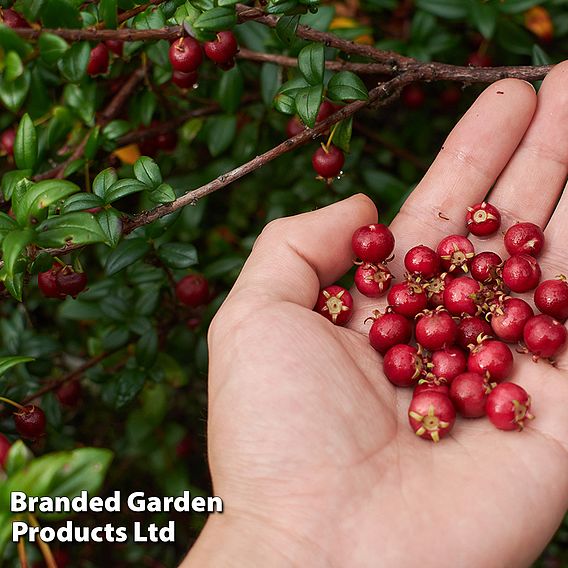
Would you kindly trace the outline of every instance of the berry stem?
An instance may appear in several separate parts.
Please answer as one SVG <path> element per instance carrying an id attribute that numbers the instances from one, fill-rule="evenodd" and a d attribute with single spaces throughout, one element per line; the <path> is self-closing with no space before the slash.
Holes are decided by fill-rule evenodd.
<path id="1" fill-rule="evenodd" d="M 327 141 L 324 147 L 324 151 L 325 149 L 327 153 L 333 140 L 334 135 L 340 123 L 336 123 L 333 127 L 331 131 Z"/>
<path id="2" fill-rule="evenodd" d="M 0 396 L 0 401 L 15 407 L 19 410 L 24 410 L 24 406 L 12 400 L 5 397 Z"/>
<path id="3" fill-rule="evenodd" d="M 50 547 L 49 544 L 43 541 L 38 534 L 37 537 L 37 542 L 46 564 L 48 568 L 58 568 Z M 33 527 L 40 527 L 39 523 L 34 515 L 28 512 L 28 518 Z"/>
<path id="4" fill-rule="evenodd" d="M 25 545 L 25 540 L 21 536 L 18 541 L 17 547 L 18 555 L 20 563 L 20 568 L 28 568 L 29 566 L 27 559 L 27 555 Z"/>

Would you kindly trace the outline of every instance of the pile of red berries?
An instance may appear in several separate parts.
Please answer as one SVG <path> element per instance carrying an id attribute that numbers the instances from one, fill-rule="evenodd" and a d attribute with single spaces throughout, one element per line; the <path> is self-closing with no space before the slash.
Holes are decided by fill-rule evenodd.
<path id="1" fill-rule="evenodd" d="M 169 58 L 173 69 L 172 82 L 177 86 L 183 89 L 189 89 L 196 84 L 198 76 L 197 71 L 203 60 L 202 46 L 195 38 L 187 36 L 174 41 L 171 45 L 169 52 Z M 206 56 L 220 68 L 224 70 L 230 70 L 235 64 L 234 58 L 239 50 L 236 38 L 231 31 L 219 31 L 216 36 L 215 40 L 204 42 L 203 47 Z"/>
<path id="2" fill-rule="evenodd" d="M 45 298 L 53 298 L 64 299 L 69 296 L 75 297 L 86 288 L 88 281 L 86 273 L 75 271 L 71 266 L 54 263 L 51 269 L 38 274 L 38 285 Z"/>
<path id="3" fill-rule="evenodd" d="M 369 336 L 370 345 L 383 356 L 383 371 L 389 381 L 398 387 L 415 387 L 408 414 L 410 425 L 418 436 L 436 442 L 451 432 L 457 413 L 466 418 L 487 416 L 496 427 L 505 430 L 522 430 L 525 420 L 534 418 L 529 411 L 532 400 L 523 388 L 506 380 L 512 377 L 514 358 L 509 344 L 518 344 L 517 352 L 531 354 L 534 361 L 545 359 L 554 364 L 554 359 L 565 347 L 568 334 L 563 324 L 568 317 L 568 284 L 564 276 L 541 282 L 541 272 L 537 259 L 545 243 L 543 231 L 533 223 L 518 223 L 511 226 L 504 235 L 505 247 L 510 256 L 504 261 L 494 251 L 475 253 L 473 242 L 461 235 L 451 235 L 442 239 L 435 250 L 423 245 L 412 247 L 404 256 L 405 280 L 390 287 L 393 277 L 388 266 L 395 244 L 394 236 L 386 225 L 376 224 L 361 227 L 353 233 L 352 246 L 356 258 L 355 285 L 363 295 L 374 299 L 387 294 L 388 306 L 384 312 L 374 311 Z M 353 297 L 342 286 L 330 286 L 321 291 L 315 309 L 338 326 L 349 322 L 353 308 Z M 495 234 L 501 226 L 501 215 L 494 206 L 484 202 L 467 208 L 466 227 L 474 236 L 483 237 Z M 510 294 L 534 291 L 534 304 L 541 313 L 537 316 L 529 302 Z"/>

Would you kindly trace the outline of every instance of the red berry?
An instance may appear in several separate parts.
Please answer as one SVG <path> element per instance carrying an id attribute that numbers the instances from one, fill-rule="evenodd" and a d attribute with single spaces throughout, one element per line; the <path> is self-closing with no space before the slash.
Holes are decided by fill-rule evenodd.
<path id="1" fill-rule="evenodd" d="M 170 131 L 161 133 L 156 136 L 156 143 L 159 149 L 165 152 L 172 152 L 176 149 L 178 141 L 177 133 L 174 131 Z"/>
<path id="2" fill-rule="evenodd" d="M 419 313 L 426 309 L 428 300 L 427 296 L 422 287 L 415 283 L 409 282 L 403 282 L 393 286 L 388 294 L 387 300 L 389 305 L 394 312 L 409 318 L 413 318 Z"/>
<path id="3" fill-rule="evenodd" d="M 377 313 L 373 323 L 369 332 L 369 338 L 371 346 L 380 353 L 384 355 L 390 348 L 396 345 L 409 343 L 412 336 L 412 325 L 405 317 L 395 313 L 389 313 L 381 314 Z"/>
<path id="4" fill-rule="evenodd" d="M 540 283 L 536 289 L 534 295 L 535 306 L 543 313 L 563 322 L 568 318 L 568 284 L 564 276 L 561 276 L 556 279 L 546 280 Z"/>
<path id="5" fill-rule="evenodd" d="M 430 351 L 436 351 L 450 346 L 454 344 L 457 333 L 457 326 L 453 319 L 446 311 L 437 310 L 424 312 L 419 315 L 415 330 L 416 341 L 422 346 Z"/>
<path id="6" fill-rule="evenodd" d="M 443 296 L 446 286 L 455 279 L 455 276 L 449 273 L 444 273 L 433 278 L 426 284 L 425 289 L 428 296 L 429 307 L 433 309 L 443 305 Z"/>
<path id="7" fill-rule="evenodd" d="M 224 71 L 227 71 L 231 69 L 235 66 L 235 60 L 234 58 L 222 63 L 217 63 L 216 66 L 220 69 Z"/>
<path id="8" fill-rule="evenodd" d="M 185 37 L 173 42 L 169 50 L 169 58 L 173 69 L 180 72 L 188 73 L 196 70 L 200 65 L 202 61 L 202 53 L 201 46 L 198 41 L 191 37 Z"/>
<path id="9" fill-rule="evenodd" d="M 510 256 L 522 254 L 527 254 L 535 257 L 539 255 L 544 245 L 545 239 L 543 231 L 535 224 L 527 222 L 523 223 L 518 223 L 509 228 L 506 233 L 504 239 L 505 246 Z"/>
<path id="10" fill-rule="evenodd" d="M 18 13 L 12 9 L 8 9 L 0 10 L 0 12 L 2 15 L 2 20 L 5 25 L 10 28 L 30 28 L 30 26 L 26 20 Z"/>
<path id="11" fill-rule="evenodd" d="M 19 434 L 24 438 L 34 440 L 44 435 L 46 426 L 46 418 L 42 409 L 34 405 L 27 405 L 13 414 L 14 424 Z"/>
<path id="12" fill-rule="evenodd" d="M 38 285 L 45 298 L 56 298 L 61 299 L 65 298 L 65 294 L 60 289 L 57 280 L 57 276 L 62 269 L 60 264 L 55 263 L 50 270 L 38 274 Z"/>
<path id="13" fill-rule="evenodd" d="M 449 384 L 453 381 L 456 376 L 464 372 L 467 366 L 467 358 L 465 352 L 457 346 L 451 346 L 444 349 L 433 352 L 430 357 L 430 361 L 427 366 L 428 373 L 432 374 L 438 381 L 442 381 Z"/>
<path id="14" fill-rule="evenodd" d="M 209 287 L 207 279 L 203 276 L 198 274 L 191 274 L 182 278 L 176 285 L 176 295 L 180 303 L 194 308 L 207 303 L 209 299 Z"/>
<path id="15" fill-rule="evenodd" d="M 401 95 L 401 99 L 403 103 L 407 108 L 412 109 L 417 109 L 421 107 L 424 103 L 426 99 L 426 95 L 423 88 L 418 85 L 412 84 L 403 88 Z"/>
<path id="16" fill-rule="evenodd" d="M 438 392 L 428 391 L 424 391 L 414 396 L 411 401 L 408 413 L 410 425 L 413 430 L 419 437 L 436 442 L 448 435 L 452 429 L 455 422 L 456 415 L 455 410 L 449 398 Z"/>
<path id="17" fill-rule="evenodd" d="M 69 295 L 74 298 L 86 288 L 88 281 L 86 273 L 82 272 L 75 272 L 70 266 L 66 266 L 57 272 L 56 277 L 58 289 L 62 295 Z"/>
<path id="18" fill-rule="evenodd" d="M 440 265 L 440 259 L 436 252 L 427 246 L 422 245 L 418 245 L 409 250 L 406 254 L 404 260 L 404 264 L 406 269 L 410 274 L 414 274 L 422 277 L 428 279 L 432 278 L 439 273 Z"/>
<path id="19" fill-rule="evenodd" d="M 223 64 L 228 62 L 233 59 L 239 49 L 235 35 L 230 31 L 221 31 L 218 32 L 214 41 L 206 41 L 203 46 L 205 54 L 209 59 L 218 64 Z"/>
<path id="20" fill-rule="evenodd" d="M 87 73 L 92 76 L 100 74 L 104 74 L 108 71 L 109 59 L 109 54 L 107 46 L 103 43 L 100 43 L 91 50 L 89 60 L 87 67 Z"/>
<path id="21" fill-rule="evenodd" d="M 353 233 L 352 240 L 352 249 L 355 255 L 363 261 L 372 264 L 378 264 L 383 262 L 393 253 L 395 242 L 394 236 L 387 226 L 378 223 L 360 227 Z"/>
<path id="22" fill-rule="evenodd" d="M 112 40 L 106 40 L 105 43 L 108 49 L 112 52 L 119 57 L 122 57 L 123 53 L 124 42 L 120 40 L 114 40 L 110 39 Z"/>
<path id="23" fill-rule="evenodd" d="M 484 339 L 472 349 L 468 359 L 468 371 L 481 374 L 487 376 L 493 381 L 500 382 L 508 378 L 511 374 L 513 366 L 513 356 L 509 347 L 503 342 L 498 340 Z"/>
<path id="24" fill-rule="evenodd" d="M 291 138 L 301 133 L 305 128 L 305 126 L 297 116 L 293 116 L 287 123 L 286 130 L 287 138 Z"/>
<path id="25" fill-rule="evenodd" d="M 180 71 L 174 70 L 172 74 L 172 83 L 178 87 L 182 89 L 188 89 L 194 87 L 197 82 L 198 76 L 197 71 L 193 71 L 185 73 Z"/>
<path id="26" fill-rule="evenodd" d="M 366 263 L 357 267 L 354 277 L 354 282 L 358 290 L 365 296 L 373 298 L 379 297 L 387 291 L 391 283 L 392 275 L 386 265 L 382 264 L 375 265 Z"/>
<path id="27" fill-rule="evenodd" d="M 416 384 L 422 372 L 423 366 L 422 360 L 418 353 L 416 348 L 405 344 L 401 344 L 391 347 L 386 353 L 383 360 L 383 371 L 390 382 L 399 387 L 408 387 Z"/>
<path id="28" fill-rule="evenodd" d="M 456 410 L 463 416 L 467 418 L 475 418 L 484 416 L 486 412 L 485 407 L 488 396 L 491 391 L 491 387 L 486 378 L 480 374 L 471 372 L 467 372 L 457 376 L 450 386 L 450 398 Z"/>
<path id="29" fill-rule="evenodd" d="M 531 318 L 526 322 L 523 332 L 523 336 L 524 342 L 529 351 L 538 357 L 550 358 L 558 354 L 565 346 L 567 338 L 567 331 L 563 324 L 549 316 L 540 314 Z"/>
<path id="30" fill-rule="evenodd" d="M 502 261 L 500 256 L 493 252 L 482 252 L 475 255 L 470 264 L 470 271 L 473 278 L 478 281 L 486 283 L 496 280 L 498 278 Z"/>
<path id="31" fill-rule="evenodd" d="M 438 384 L 434 382 L 423 382 L 416 385 L 413 392 L 413 397 L 423 393 L 424 392 L 433 392 L 441 394 L 449 398 L 449 386 L 445 384 Z"/>
<path id="32" fill-rule="evenodd" d="M 478 338 L 491 334 L 491 328 L 488 322 L 480 317 L 472 316 L 466 316 L 460 321 L 456 338 L 456 343 L 464 349 L 468 349 L 468 345 L 477 345 L 478 341 Z"/>
<path id="33" fill-rule="evenodd" d="M 337 177 L 341 174 L 342 169 L 345 160 L 343 151 L 334 145 L 332 144 L 327 148 L 321 146 L 316 150 L 312 157 L 312 164 L 315 171 L 318 175 L 325 179 L 329 179 Z"/>
<path id="34" fill-rule="evenodd" d="M 343 287 L 337 285 L 333 285 L 327 287 L 320 291 L 314 310 L 322 315 L 336 325 L 344 326 L 350 320 L 352 315 L 353 301 L 351 294 Z"/>
<path id="35" fill-rule="evenodd" d="M 73 381 L 68 381 L 59 386 L 55 392 L 56 397 L 61 404 L 70 407 L 75 407 L 80 400 L 82 392 L 81 383 L 77 380 L 71 380 Z"/>
<path id="36" fill-rule="evenodd" d="M 525 419 L 533 419 L 534 417 L 529 411 L 531 404 L 531 398 L 523 388 L 516 384 L 508 382 L 497 385 L 488 396 L 486 404 L 486 412 L 489 419 L 497 428 L 504 430 L 523 430 Z"/>
<path id="37" fill-rule="evenodd" d="M 3 469 L 5 465 L 9 451 L 11 447 L 11 443 L 9 441 L 4 435 L 0 433 L 0 469 Z"/>
<path id="38" fill-rule="evenodd" d="M 437 253 L 440 257 L 442 262 L 442 268 L 447 271 L 451 272 L 457 269 L 467 272 L 469 263 L 474 256 L 474 247 L 470 240 L 463 236 L 459 235 L 450 235 L 441 240 L 437 248 Z"/>
<path id="39" fill-rule="evenodd" d="M 336 108 L 334 104 L 329 101 L 324 100 L 320 105 L 316 119 L 316 124 L 323 121 L 336 112 Z"/>
<path id="40" fill-rule="evenodd" d="M 534 314 L 533 310 L 529 304 L 520 298 L 506 298 L 503 302 L 496 305 L 492 310 L 491 327 L 495 336 L 499 339 L 508 343 L 517 343 L 522 339 L 524 327 L 526 323 Z"/>
<path id="41" fill-rule="evenodd" d="M 479 313 L 480 296 L 481 288 L 480 283 L 466 276 L 457 278 L 448 284 L 445 288 L 443 298 L 444 307 L 453 315 L 463 315 L 461 314 L 475 315 Z"/>
<path id="42" fill-rule="evenodd" d="M 146 156 L 155 156 L 158 151 L 157 141 L 155 137 L 151 137 L 147 136 L 138 143 L 141 155 Z"/>
<path id="43" fill-rule="evenodd" d="M 470 54 L 467 61 L 468 64 L 474 67 L 491 67 L 493 62 L 491 57 L 485 54 L 481 54 L 477 52 L 473 52 L 475 53 Z"/>
<path id="44" fill-rule="evenodd" d="M 503 267 L 503 283 L 514 292 L 523 293 L 533 289 L 538 285 L 541 275 L 541 270 L 539 265 L 535 258 L 527 254 L 518 254 L 506 260 Z"/>
<path id="45" fill-rule="evenodd" d="M 453 85 L 450 85 L 441 92 L 440 97 L 441 102 L 444 107 L 453 107 L 459 103 L 462 97 L 462 91 L 460 88 Z"/>
<path id="46" fill-rule="evenodd" d="M 485 202 L 483 202 L 467 208 L 466 219 L 466 226 L 471 233 L 479 237 L 489 236 L 497 232 L 500 227 L 501 221 L 501 216 L 497 208 L 492 205 Z"/>
<path id="47" fill-rule="evenodd" d="M 9 156 L 13 156 L 14 150 L 14 146 L 16 135 L 16 131 L 13 127 L 8 129 L 4 130 L 0 136 L 0 150 L 4 153 Z"/>

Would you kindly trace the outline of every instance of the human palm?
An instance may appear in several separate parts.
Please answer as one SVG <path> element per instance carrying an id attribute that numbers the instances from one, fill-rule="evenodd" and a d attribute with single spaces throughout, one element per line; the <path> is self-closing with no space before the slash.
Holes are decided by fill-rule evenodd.
<path id="1" fill-rule="evenodd" d="M 211 327 L 210 349 L 209 455 L 215 492 L 225 500 L 224 517 L 212 518 L 188 560 L 204 565 L 272 566 L 423 566 L 496 567 L 529 565 L 553 534 L 568 507 L 568 355 L 560 356 L 557 369 L 516 353 L 514 379 L 532 395 L 535 418 L 522 433 L 498 431 L 486 420 L 458 420 L 451 435 L 437 445 L 418 438 L 408 426 L 409 389 L 395 389 L 382 375 L 381 358 L 368 344 L 366 319 L 381 303 L 354 293 L 356 311 L 348 329 L 338 328 L 311 310 L 321 286 L 333 283 L 351 264 L 350 236 L 356 227 L 377 221 L 373 204 L 361 195 L 319 211 L 274 222 L 260 237 L 238 281 Z M 397 241 L 393 271 L 400 279 L 403 253 L 416 244 L 434 246 L 445 234 L 464 233 L 464 207 L 487 197 L 501 210 L 506 226 L 518 219 L 545 225 L 548 244 L 540 261 L 544 277 L 551 277 L 568 267 L 565 243 L 568 236 L 568 195 L 559 200 L 568 172 L 568 65 L 558 65 L 545 81 L 537 97 L 529 84 L 508 79 L 489 86 L 453 131 L 428 173 L 407 201 L 391 227 Z M 482 241 L 472 238 L 477 250 L 503 252 L 502 237 Z M 216 563 L 214 551 L 217 537 L 230 555 Z"/>

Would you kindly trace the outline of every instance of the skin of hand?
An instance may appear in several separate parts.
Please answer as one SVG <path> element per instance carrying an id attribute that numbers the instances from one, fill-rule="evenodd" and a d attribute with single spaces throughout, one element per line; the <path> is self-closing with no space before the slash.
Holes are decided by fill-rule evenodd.
<path id="1" fill-rule="evenodd" d="M 368 344 L 366 319 L 381 303 L 354 293 L 356 311 L 347 329 L 337 327 L 312 310 L 320 288 L 335 282 L 352 265 L 351 236 L 356 227 L 377 221 L 377 210 L 368 198 L 358 195 L 323 209 L 270 223 L 260 236 L 238 280 L 210 328 L 209 457 L 215 494 L 224 498 L 225 513 L 213 515 L 182 566 L 410 567 L 529 567 L 553 535 L 568 508 L 568 353 L 559 357 L 557 368 L 516 353 L 513 379 L 532 395 L 535 418 L 522 433 L 498 431 L 487 419 L 458 419 L 451 435 L 437 445 L 418 438 L 407 424 L 411 390 L 394 388 L 382 374 L 381 357 Z M 433 164 L 390 226 L 397 240 L 392 270 L 400 279 L 404 252 L 418 243 L 434 247 L 445 234 L 466 234 L 464 220 L 466 206 L 488 199 L 501 210 L 505 229 L 515 221 L 532 221 L 546 228 L 547 245 L 540 259 L 544 279 L 568 270 L 568 194 L 562 195 L 568 172 L 568 63 L 555 66 L 537 94 L 529 83 L 507 79 L 488 86 L 450 134 Z M 501 234 L 483 241 L 472 236 L 477 252 L 490 249 L 506 256 Z"/>

